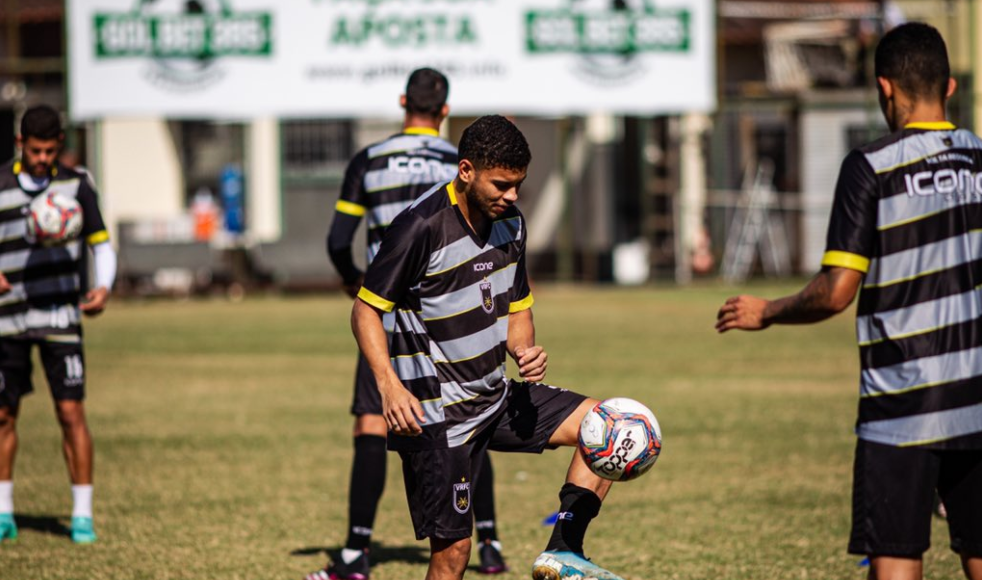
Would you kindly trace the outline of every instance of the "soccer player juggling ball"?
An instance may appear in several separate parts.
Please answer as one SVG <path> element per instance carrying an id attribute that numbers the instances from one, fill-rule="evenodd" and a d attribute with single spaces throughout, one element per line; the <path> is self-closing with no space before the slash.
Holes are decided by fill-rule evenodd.
<path id="1" fill-rule="evenodd" d="M 475 460 L 483 450 L 541 453 L 545 448 L 576 445 L 580 420 L 597 401 L 566 390 L 539 383 L 546 374 L 547 354 L 536 342 L 531 308 L 533 303 L 525 267 L 526 221 L 515 205 L 531 159 L 527 142 L 516 126 L 502 116 L 485 116 L 466 128 L 459 142 L 458 173 L 453 180 L 430 189 L 393 222 L 367 274 L 352 311 L 353 332 L 379 387 L 384 418 L 389 430 L 388 447 L 401 455 L 410 513 L 418 539 L 430 539 L 431 555 L 426 580 L 462 579 L 470 551 L 471 517 L 471 487 L 480 465 Z M 597 515 L 611 483 L 595 475 L 575 452 L 560 493 L 560 517 L 544 552 L 534 561 L 532 577 L 539 580 L 581 577 L 614 580 L 619 578 L 583 558 L 583 539 L 589 522 Z M 516 362 L 522 382 L 505 378 L 505 365 L 508 354 Z M 383 328 L 383 313 L 394 313 L 392 328 Z"/>
<path id="2" fill-rule="evenodd" d="M 928 549 L 935 488 L 947 509 L 952 549 L 960 554 L 967 577 L 982 580 L 982 139 L 946 121 L 945 104 L 957 86 L 950 77 L 946 46 L 939 33 L 927 24 L 909 23 L 892 30 L 881 39 L 875 53 L 875 73 L 881 108 L 892 134 L 852 151 L 844 160 L 836 188 L 822 269 L 798 294 L 774 300 L 740 296 L 728 299 L 717 314 L 717 331 L 764 329 L 770 325 L 819 322 L 847 308 L 861 287 L 856 323 L 862 369 L 854 471 L 853 518 L 849 552 L 870 556 L 870 578 L 904 580 L 922 578 L 922 554 Z"/>
<path id="3" fill-rule="evenodd" d="M 371 263 L 380 246 L 388 226 L 394 218 L 425 192 L 453 177 L 457 169 L 457 151 L 455 146 L 439 137 L 439 127 L 448 114 L 449 82 L 443 74 L 431 68 L 419 68 L 410 73 L 400 104 L 405 111 L 402 132 L 362 149 L 349 163 L 327 241 L 328 254 L 344 282 L 344 289 L 353 298 L 359 291 L 364 274 L 354 265 L 351 245 L 363 217 L 367 218 L 367 262 Z M 370 576 L 370 547 L 377 508 L 384 489 L 387 463 L 386 439 L 387 427 L 382 415 L 382 404 L 374 378 L 363 357 L 359 355 L 351 411 L 354 416 L 354 459 L 352 463 L 348 502 L 349 508 L 347 539 L 338 559 L 322 569 L 308 575 L 305 580 L 363 580 Z M 489 574 L 507 571 L 496 529 L 491 460 L 485 452 L 482 456 L 481 477 L 475 480 L 474 512 L 479 536 L 479 572 Z"/>
<path id="4" fill-rule="evenodd" d="M 56 161 L 64 137 L 58 113 L 47 105 L 28 108 L 22 119 L 18 141 L 22 155 L 0 167 L 0 300 L 0 540 L 17 538 L 17 529 L 13 514 L 12 474 L 17 444 L 16 425 L 21 397 L 33 391 L 31 349 L 37 345 L 62 430 L 64 455 L 68 466 L 74 503 L 70 535 L 77 544 L 96 541 L 92 520 L 92 481 L 93 449 L 84 411 L 85 373 L 80 314 L 97 315 L 105 308 L 116 272 L 116 258 L 100 213 L 95 192 L 87 174 L 67 168 Z M 76 198 L 83 212 L 82 239 L 51 247 L 38 245 L 28 237 L 25 217 L 32 199 L 50 192 Z M 86 253 L 85 244 L 93 248 L 95 283 L 87 292 L 81 285 Z"/>

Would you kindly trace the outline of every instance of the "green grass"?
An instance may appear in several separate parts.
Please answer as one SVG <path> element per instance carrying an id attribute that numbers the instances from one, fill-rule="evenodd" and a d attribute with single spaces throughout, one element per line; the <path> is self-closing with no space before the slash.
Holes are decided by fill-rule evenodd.
<path id="1" fill-rule="evenodd" d="M 96 522 L 100 540 L 93 546 L 74 546 L 61 530 L 72 510 L 59 436 L 44 381 L 22 407 L 15 493 L 21 536 L 17 543 L 0 545 L 0 578 L 5 580 L 136 579 L 297 579 L 326 562 L 324 551 L 344 541 L 351 444 L 349 408 L 355 349 L 348 327 L 349 300 L 333 297 L 295 299 L 254 299 L 239 303 L 211 301 L 114 303 L 104 316 L 87 324 L 88 413 L 96 444 Z M 774 328 L 764 333 L 717 335 L 712 328 L 717 307 L 733 290 L 703 285 L 690 289 L 595 289 L 540 287 L 535 308 L 539 342 L 550 352 L 549 382 L 598 397 L 627 396 L 645 401 L 657 414 L 664 432 L 664 451 L 656 467 L 640 480 L 616 486 L 587 536 L 587 551 L 594 559 L 633 580 L 726 578 L 731 579 L 864 578 L 864 571 L 845 550 L 849 524 L 852 456 L 858 369 L 851 314 L 816 326 Z M 523 579 L 549 533 L 539 522 L 554 510 L 570 452 L 562 449 L 539 456 L 495 454 L 499 526 L 512 569 L 502 580 Z M 373 580 L 423 578 L 427 546 L 413 539 L 396 456 L 390 456 L 387 488 L 376 525 Z M 956 578 L 961 574 L 942 523 L 937 523 L 926 566 L 931 577 Z M 774 297 L 796 286 L 755 286 L 751 291 Z"/>

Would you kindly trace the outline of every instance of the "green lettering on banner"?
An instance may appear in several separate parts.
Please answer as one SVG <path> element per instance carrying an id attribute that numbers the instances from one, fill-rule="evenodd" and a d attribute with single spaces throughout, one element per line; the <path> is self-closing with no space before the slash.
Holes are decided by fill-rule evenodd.
<path id="1" fill-rule="evenodd" d="M 532 53 L 625 54 L 649 52 L 682 52 L 689 51 L 691 14 L 687 9 L 669 9 L 661 10 L 647 6 L 641 10 L 578 11 L 570 10 L 528 11 L 526 15 L 526 48 Z"/>
<path id="2" fill-rule="evenodd" d="M 111 14 L 101 13 L 95 15 L 93 20 L 96 37 L 96 56 L 103 58 L 133 57 L 190 58 L 203 59 L 222 56 L 269 56 L 272 51 L 272 17 L 270 13 L 145 15 L 129 13 Z"/>
<path id="3" fill-rule="evenodd" d="M 359 17 L 340 17 L 335 20 L 330 36 L 330 44 L 338 46 L 344 45 L 358 47 L 373 40 L 377 40 L 389 48 L 419 48 L 433 46 L 447 46 L 473 44 L 477 42 L 477 37 L 471 17 L 464 15 L 449 16 L 442 14 L 427 14 L 410 16 L 399 14 L 379 16 L 372 12 Z"/>

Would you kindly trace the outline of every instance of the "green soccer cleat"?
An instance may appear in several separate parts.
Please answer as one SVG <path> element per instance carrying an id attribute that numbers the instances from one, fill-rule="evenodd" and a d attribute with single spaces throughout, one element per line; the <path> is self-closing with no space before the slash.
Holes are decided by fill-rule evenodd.
<path id="1" fill-rule="evenodd" d="M 90 544 L 95 542 L 97 538 L 93 528 L 93 521 L 91 517 L 73 517 L 71 523 L 71 533 L 72 541 L 78 544 Z"/>
<path id="2" fill-rule="evenodd" d="M 0 542 L 16 540 L 18 533 L 17 527 L 12 513 L 0 513 Z"/>
<path id="3" fill-rule="evenodd" d="M 540 554 L 533 564 L 532 573 L 532 580 L 623 580 L 621 577 L 594 564 L 580 554 L 567 551 L 548 551 Z"/>

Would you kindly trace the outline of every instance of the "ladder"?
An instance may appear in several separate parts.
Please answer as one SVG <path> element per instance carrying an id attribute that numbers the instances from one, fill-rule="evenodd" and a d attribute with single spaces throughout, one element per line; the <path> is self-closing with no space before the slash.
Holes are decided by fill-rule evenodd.
<path id="1" fill-rule="evenodd" d="M 791 273 L 791 262 L 786 231 L 781 216 L 773 211 L 775 204 L 773 181 L 774 169 L 772 160 L 763 157 L 757 164 L 755 171 L 749 170 L 745 173 L 741 196 L 734 215 L 725 248 L 721 274 L 725 281 L 732 284 L 742 283 L 749 278 L 758 252 L 766 275 L 785 276 Z"/>

